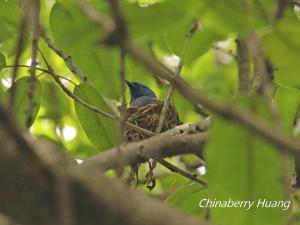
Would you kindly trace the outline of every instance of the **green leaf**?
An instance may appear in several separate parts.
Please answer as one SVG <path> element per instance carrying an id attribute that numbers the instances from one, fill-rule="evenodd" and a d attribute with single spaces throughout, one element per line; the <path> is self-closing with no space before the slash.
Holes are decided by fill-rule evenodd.
<path id="1" fill-rule="evenodd" d="M 31 87 L 30 86 L 31 78 L 29 77 L 23 77 L 19 79 L 13 84 L 14 86 L 14 96 L 13 109 L 19 124 L 24 127 L 26 126 L 28 109 L 29 109 L 29 97 L 28 95 Z M 41 102 L 42 90 L 41 82 L 40 84 L 39 80 L 35 79 L 34 82 L 35 82 L 34 97 L 34 106 L 31 111 L 32 115 L 32 120 L 30 124 L 31 125 L 34 121 L 38 113 L 40 106 Z M 8 94 L 12 94 L 11 93 L 12 88 L 8 89 Z"/>
<path id="2" fill-rule="evenodd" d="M 199 8 L 199 1 L 190 0 L 185 2 L 184 7 L 181 0 L 174 0 L 172 1 L 166 1 L 157 3 L 146 7 L 142 7 L 137 4 L 131 4 L 125 1 L 123 2 L 125 14 L 129 24 L 130 31 L 137 40 L 142 41 L 146 44 L 150 41 L 154 41 L 161 47 L 170 54 L 182 55 L 181 54 L 185 40 L 185 36 L 191 27 L 196 17 L 195 9 Z M 191 39 L 189 47 L 185 53 L 185 62 L 188 63 L 200 56 L 211 47 L 211 44 L 215 41 L 221 39 L 221 36 L 216 33 L 212 30 L 208 28 L 204 28 L 203 30 L 197 32 Z M 157 15 L 161 15 L 156 20 Z"/>
<path id="3" fill-rule="evenodd" d="M 219 207 L 211 208 L 210 214 L 213 222 L 217 223 L 221 221 L 225 225 L 244 225 L 249 224 L 256 225 L 278 225 L 285 224 L 289 211 L 278 207 L 272 208 L 257 206 L 258 200 L 279 201 L 285 201 L 289 200 L 286 195 L 287 189 L 283 179 L 285 173 L 283 165 L 287 162 L 278 149 L 273 145 L 254 133 L 235 123 L 216 117 L 211 130 L 206 148 L 206 159 L 208 163 L 207 173 L 207 178 L 209 186 L 209 195 L 211 200 L 226 201 L 230 199 L 233 201 L 254 201 L 254 205 L 248 210 L 242 207 L 235 208 L 231 207 L 223 208 Z M 249 99 L 250 103 L 246 104 L 247 108 L 254 110 L 260 115 L 264 117 L 271 118 L 265 107 L 263 102 L 253 99 Z"/>
<path id="4" fill-rule="evenodd" d="M 71 56 L 74 63 L 85 76 L 93 83 L 96 88 L 100 90 L 102 94 L 110 98 L 118 99 L 120 95 L 119 68 L 119 54 L 118 50 L 106 48 L 97 44 L 101 39 L 102 32 L 100 28 L 86 18 L 81 12 L 77 5 L 74 1 L 63 1 L 65 2 L 56 3 L 51 10 L 50 23 L 54 38 L 56 42 L 65 52 L 67 54 Z M 97 8 L 101 8 L 101 4 L 97 4 Z"/>
<path id="5" fill-rule="evenodd" d="M 81 142 L 73 148 L 68 151 L 72 154 L 72 155 L 80 158 L 81 159 L 85 159 L 94 155 L 98 153 L 98 151 L 94 146 L 83 143 L 85 142 Z"/>
<path id="6" fill-rule="evenodd" d="M 119 67 L 119 52 L 115 49 L 111 49 L 103 47 L 98 50 L 89 48 L 88 46 L 74 46 L 68 51 L 72 56 L 73 61 L 88 78 L 98 90 L 101 90 L 101 94 L 109 98 L 119 99 L 120 95 L 120 90 Z"/>
<path id="7" fill-rule="evenodd" d="M 6 60 L 5 56 L 1 53 L 0 54 L 0 72 L 6 65 Z"/>
<path id="8" fill-rule="evenodd" d="M 300 53 L 300 44 L 299 40 L 300 32 L 300 24 L 294 16 L 292 17 L 288 17 L 279 21 L 273 32 L 267 35 L 263 39 L 263 43 L 266 50 L 267 56 L 271 59 L 272 63 L 276 69 L 275 77 L 277 82 L 286 86 L 296 87 L 299 88 L 300 86 L 300 80 L 297 75 L 300 70 Z"/>
<path id="9" fill-rule="evenodd" d="M 20 8 L 15 4 L 8 2 L 4 1 L 0 1 L 0 28 L 1 26 L 0 33 L 0 43 L 4 42 L 10 38 L 15 34 L 20 20 L 21 14 Z"/>
<path id="10" fill-rule="evenodd" d="M 166 30 L 170 29 L 177 26 L 177 21 L 182 19 L 186 15 L 187 7 L 182 7 L 179 0 L 174 0 L 170 1 L 166 1 L 157 3 L 146 7 L 142 7 L 138 4 L 133 4 L 126 1 L 122 1 L 122 6 L 123 10 L 128 22 L 129 29 L 136 39 L 144 39 L 148 40 L 155 36 L 160 35 Z M 159 18 L 156 17 L 159 15 Z"/>
<path id="11" fill-rule="evenodd" d="M 116 121 L 91 111 L 75 101 L 75 110 L 78 118 L 82 127 L 90 141 L 98 150 L 102 151 L 110 148 L 114 146 L 117 142 L 117 132 Z M 112 114 L 112 111 L 102 96 L 98 92 L 94 87 L 88 84 L 83 83 L 75 87 L 74 94 L 84 101 L 108 113 Z"/>
<path id="12" fill-rule="evenodd" d="M 100 28 L 88 20 L 86 16 L 82 14 L 76 2 L 68 0 L 55 3 L 51 10 L 50 17 L 50 24 L 55 41 L 59 44 L 60 47 L 67 49 L 77 45 L 90 45 L 95 43 L 100 40 L 101 34 Z"/>
<path id="13" fill-rule="evenodd" d="M 283 122 L 284 128 L 289 132 L 293 131 L 292 130 L 293 126 L 299 106 L 300 102 L 300 91 L 296 89 L 292 88 L 283 87 L 279 87 L 276 91 L 275 96 L 275 101 L 279 109 Z"/>
<path id="14" fill-rule="evenodd" d="M 70 104 L 68 100 L 66 95 L 56 83 L 44 80 L 40 83 L 42 83 L 43 89 L 44 94 L 43 95 L 42 105 L 45 109 L 45 110 L 41 117 L 55 120 L 56 121 L 60 119 L 65 115 L 70 113 Z"/>
<path id="15" fill-rule="evenodd" d="M 204 218 L 206 213 L 206 209 L 204 208 L 200 208 L 199 205 L 199 201 L 204 198 L 207 198 L 207 189 L 203 188 L 204 187 L 197 183 L 192 183 L 190 184 L 179 188 L 166 199 L 166 203 L 172 206 L 180 209 L 186 213 L 197 216 L 197 217 Z"/>
<path id="16" fill-rule="evenodd" d="M 184 53 L 184 62 L 187 64 L 191 62 L 202 55 L 207 51 L 208 51 L 212 44 L 217 41 L 226 37 L 218 34 L 209 28 L 204 26 L 202 29 L 198 29 L 190 39 Z M 158 38 L 156 43 L 163 49 L 167 50 L 171 54 L 175 54 L 179 56 L 182 54 L 183 48 L 186 40 L 186 34 L 190 29 L 195 20 L 191 18 L 181 20 L 175 28 L 165 30 L 162 35 Z"/>
<path id="17" fill-rule="evenodd" d="M 272 1 L 261 0 L 251 1 L 246 3 L 242 1 L 231 0 L 225 1 L 219 0 L 213 1 L 207 0 L 202 1 L 202 7 L 199 11 L 199 15 L 204 24 L 217 33 L 221 35 L 227 35 L 231 33 L 237 33 L 242 35 L 253 30 L 254 28 L 258 28 L 267 25 L 270 18 L 273 14 L 273 9 L 272 11 L 274 5 Z"/>
<path id="18" fill-rule="evenodd" d="M 164 191 L 168 192 L 172 192 L 176 191 L 180 187 L 188 185 L 191 182 L 188 179 L 178 174 L 174 173 L 172 174 L 170 174 L 167 176 L 158 177 L 157 180 Z"/>

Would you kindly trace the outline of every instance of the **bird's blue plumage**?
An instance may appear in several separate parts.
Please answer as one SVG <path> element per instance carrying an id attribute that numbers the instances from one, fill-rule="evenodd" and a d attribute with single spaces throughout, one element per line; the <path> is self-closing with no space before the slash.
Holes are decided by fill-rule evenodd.
<path id="1" fill-rule="evenodd" d="M 131 82 L 126 80 L 126 82 L 130 90 L 131 97 L 130 106 L 130 107 L 135 108 L 141 107 L 154 102 L 157 102 L 156 96 L 155 94 L 150 88 L 143 84 L 138 82 Z"/>

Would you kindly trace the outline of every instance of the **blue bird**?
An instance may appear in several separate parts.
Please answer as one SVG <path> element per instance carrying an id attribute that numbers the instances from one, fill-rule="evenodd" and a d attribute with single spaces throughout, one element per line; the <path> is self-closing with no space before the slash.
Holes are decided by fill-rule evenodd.
<path id="1" fill-rule="evenodd" d="M 155 94 L 150 88 L 143 84 L 138 82 L 131 82 L 126 80 L 126 83 L 130 90 L 131 97 L 130 106 L 132 108 L 137 108 L 150 104 L 150 103 L 154 103 L 158 101 Z"/>

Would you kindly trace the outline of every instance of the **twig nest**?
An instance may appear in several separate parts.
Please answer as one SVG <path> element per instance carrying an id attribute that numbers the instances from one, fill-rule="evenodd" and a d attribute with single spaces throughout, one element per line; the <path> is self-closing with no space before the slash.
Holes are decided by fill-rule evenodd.
<path id="1" fill-rule="evenodd" d="M 152 132 L 155 132 L 159 123 L 160 118 L 162 109 L 165 102 L 157 100 L 159 101 L 137 108 L 127 108 L 128 116 L 127 121 L 135 125 Z M 179 119 L 177 111 L 172 103 L 170 103 L 164 121 L 161 132 L 171 129 L 178 125 L 182 124 Z M 125 138 L 127 142 L 139 141 L 147 138 L 151 136 L 143 132 L 127 126 L 125 132 Z"/>

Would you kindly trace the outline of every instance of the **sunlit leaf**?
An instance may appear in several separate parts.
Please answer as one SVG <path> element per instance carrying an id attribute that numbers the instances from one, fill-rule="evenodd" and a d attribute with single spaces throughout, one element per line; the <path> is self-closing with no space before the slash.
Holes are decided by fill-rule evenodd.
<path id="1" fill-rule="evenodd" d="M 111 119 L 95 113 L 84 107 L 76 101 L 74 101 L 76 113 L 81 125 L 90 141 L 98 150 L 102 151 L 110 148 L 117 143 L 117 138 L 116 121 Z M 111 110 L 103 98 L 94 87 L 88 84 L 81 84 L 76 86 L 74 90 L 74 94 L 84 101 L 95 107 L 96 107 L 108 113 L 111 113 Z"/>
<path id="2" fill-rule="evenodd" d="M 31 112 L 31 117 L 32 119 L 30 123 L 31 124 L 33 123 L 36 117 L 40 107 L 42 94 L 42 87 L 40 81 L 36 79 L 35 78 L 34 83 L 33 102 L 33 106 L 30 106 L 29 99 L 29 92 L 32 91 L 30 84 L 30 82 L 32 82 L 30 77 L 23 77 L 19 79 L 13 84 L 14 88 L 14 96 L 13 109 L 19 124 L 24 127 L 26 126 L 27 119 L 29 111 L 29 107 L 32 107 Z M 8 91 L 8 95 L 10 95 L 12 90 L 11 87 Z"/>

